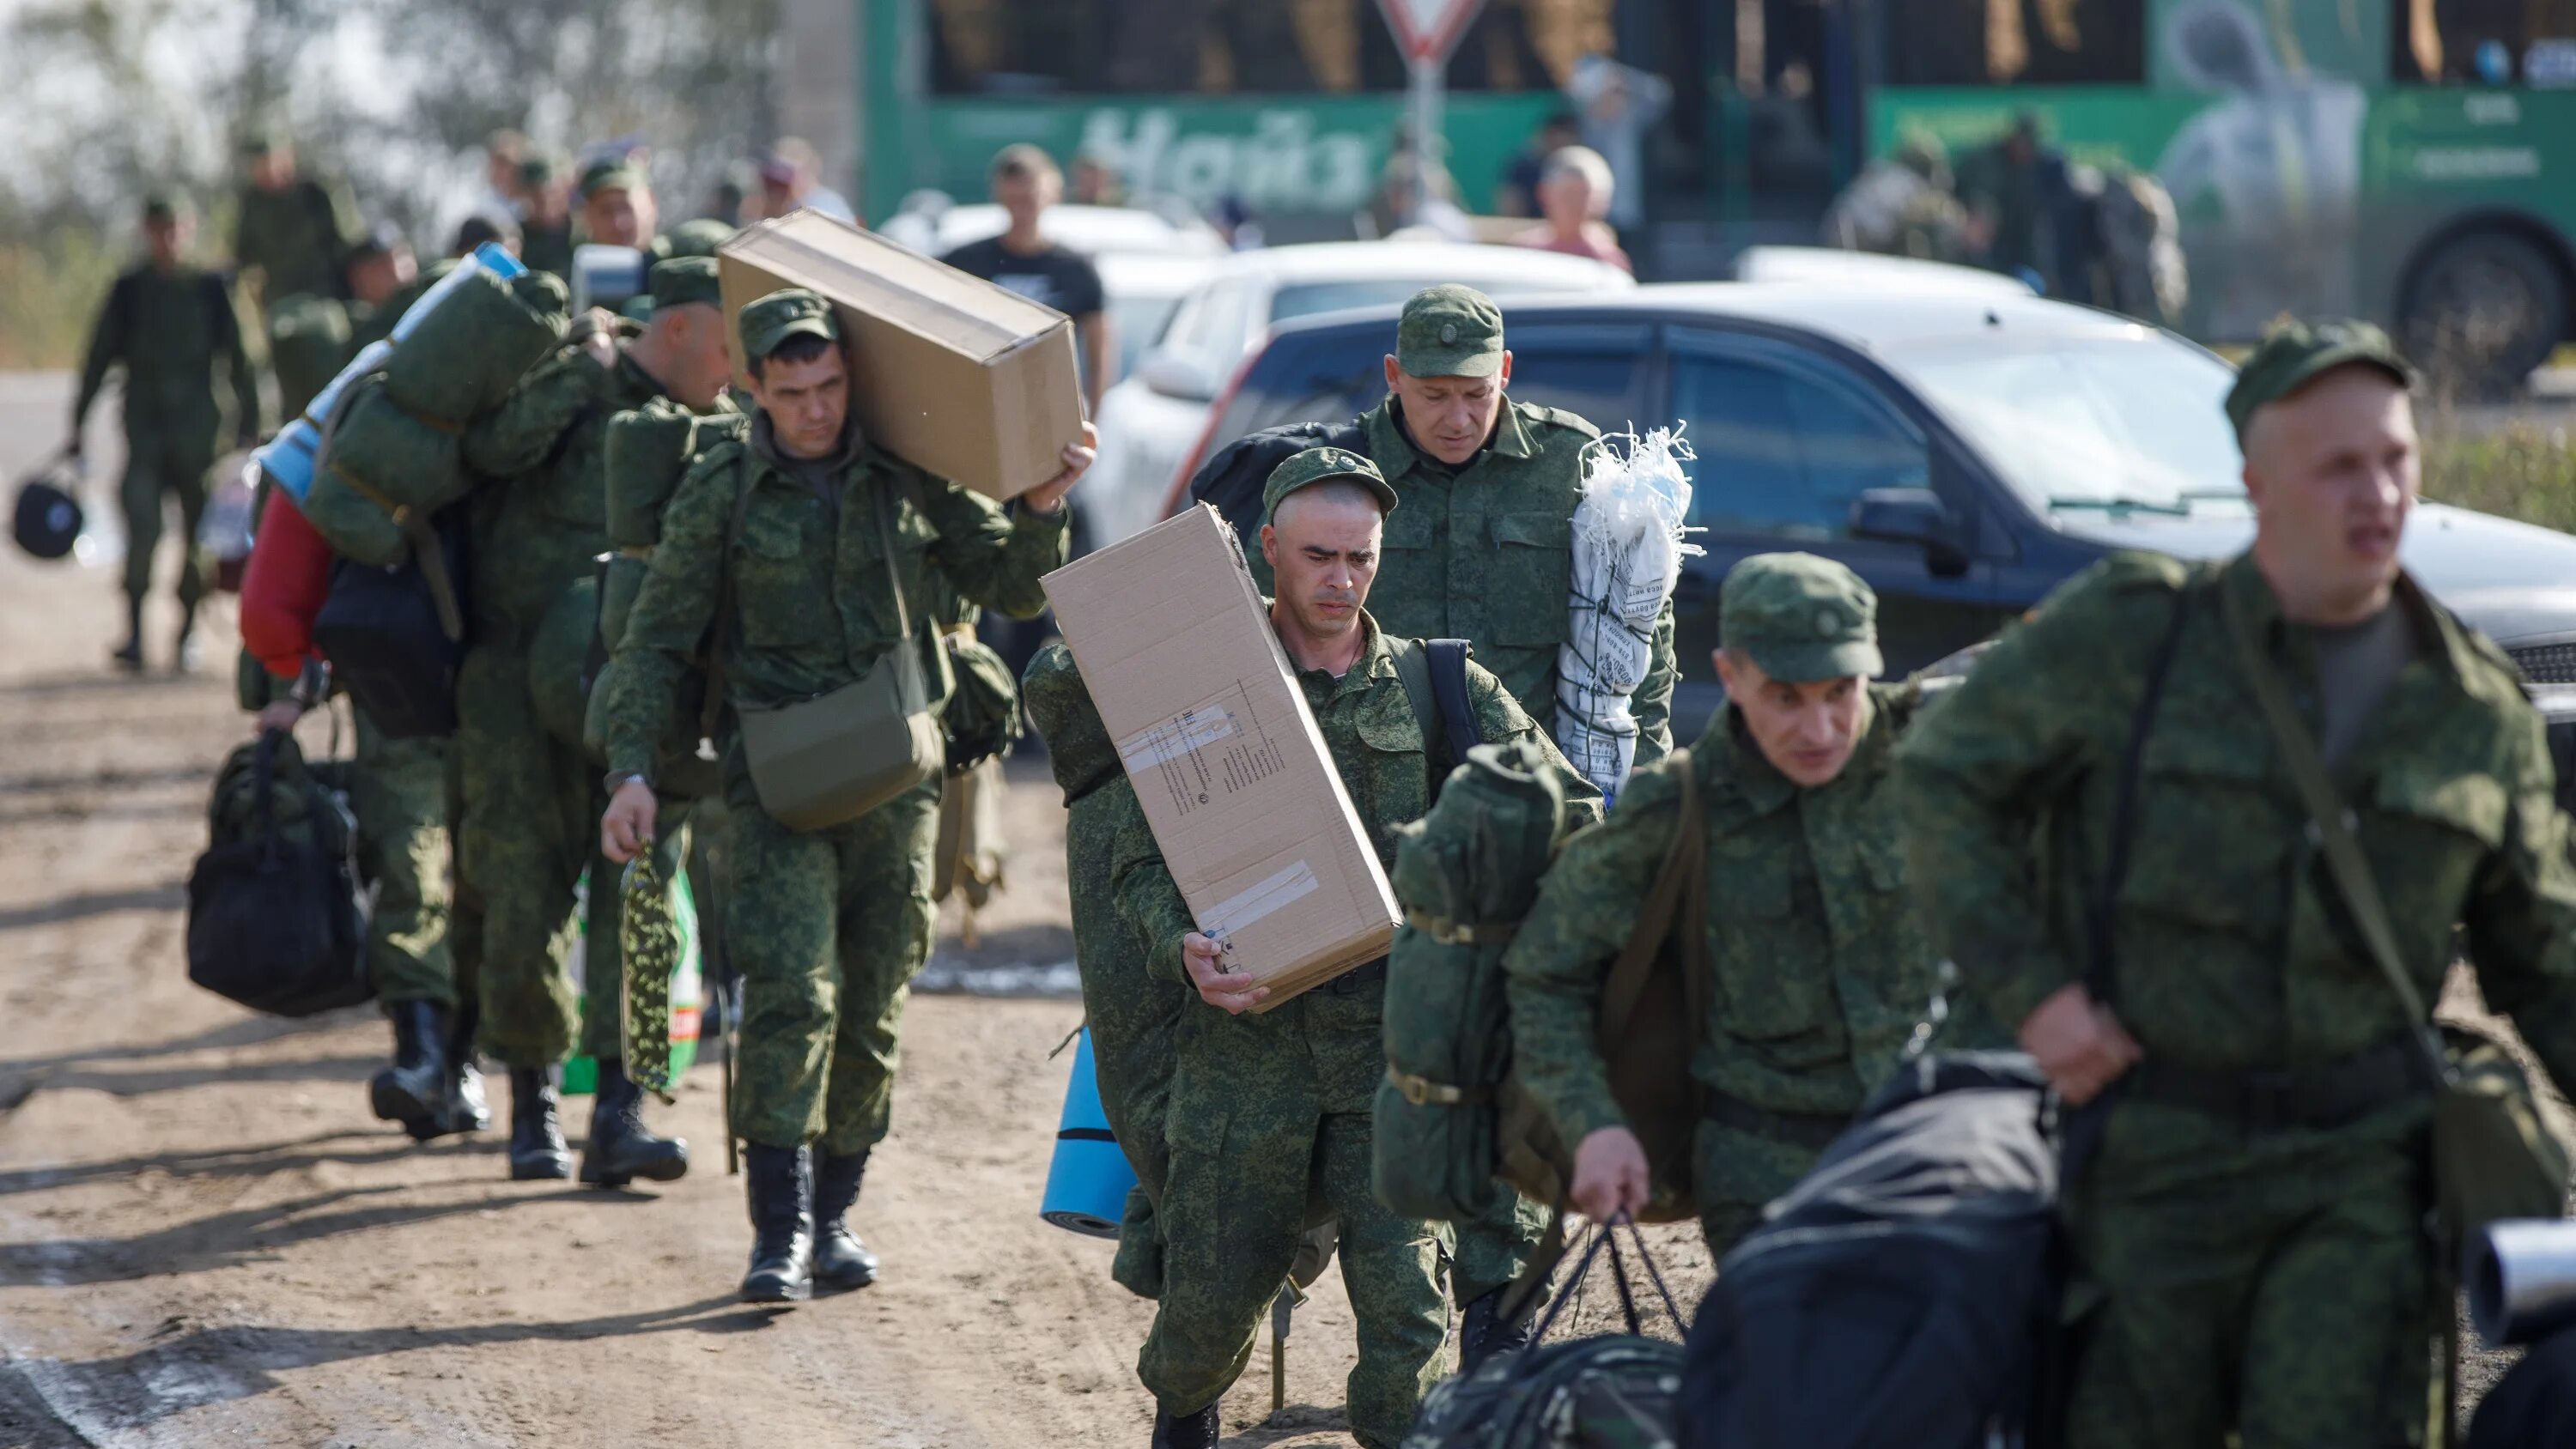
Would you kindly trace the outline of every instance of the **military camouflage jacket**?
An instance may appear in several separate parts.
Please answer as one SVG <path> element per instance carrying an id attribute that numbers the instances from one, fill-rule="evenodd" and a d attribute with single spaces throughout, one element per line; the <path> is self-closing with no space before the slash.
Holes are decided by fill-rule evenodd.
<path id="1" fill-rule="evenodd" d="M 723 663 L 727 696 L 735 706 L 765 707 L 812 698 L 862 678 L 901 637 L 886 565 L 890 548 L 937 709 L 947 677 L 930 617 L 934 575 L 971 602 L 1028 619 L 1045 607 L 1040 578 L 1067 558 L 1069 508 L 1048 515 L 1004 506 L 862 443 L 853 450 L 835 507 L 744 443 L 725 439 L 703 453 L 682 480 L 663 514 L 663 535 L 628 622 L 607 704 L 611 770 L 643 773 L 671 722 L 675 684 L 714 622 L 720 582 L 731 568 L 733 611 Z M 728 558 L 726 542 L 738 498 L 748 489 L 742 531 Z M 883 536 L 876 502 L 886 492 L 894 537 Z"/>
<path id="2" fill-rule="evenodd" d="M 1691 1070 L 1703 1087 L 1765 1111 L 1825 1114 L 1852 1112 L 1894 1067 L 1936 989 L 1937 964 L 1907 892 L 1889 778 L 1894 743 L 1914 712 L 1911 687 L 1872 686 L 1866 730 L 1843 774 L 1822 788 L 1800 788 L 1772 766 L 1743 731 L 1733 707 L 1723 707 L 1693 751 L 1706 835 L 1708 1014 Z M 1569 1144 L 1602 1127 L 1623 1125 L 1594 1039 L 1602 982 L 1658 872 L 1675 828 L 1680 786 L 1669 760 L 1634 774 L 1607 822 L 1570 840 L 1542 882 L 1538 899 L 1504 956 L 1518 1079 L 1548 1110 Z"/>
<path id="3" fill-rule="evenodd" d="M 593 572 L 595 557 L 609 548 L 606 532 L 605 432 L 611 417 L 663 395 L 662 385 L 622 352 L 614 367 L 603 368 L 578 347 L 567 347 L 529 371 L 495 412 L 475 422 L 464 435 L 464 457 L 469 466 L 499 482 L 478 492 L 473 501 L 473 567 L 469 591 L 479 635 L 522 639 L 569 584 Z"/>
<path id="4" fill-rule="evenodd" d="M 1579 499 L 1581 451 L 1600 431 L 1574 413 L 1514 401 L 1502 409 L 1491 445 L 1460 471 L 1429 460 L 1406 438 L 1391 397 L 1358 420 L 1369 453 L 1402 501 L 1385 522 L 1380 570 L 1370 593 L 1369 609 L 1395 637 L 1464 638 L 1517 702 L 1552 723 L 1557 699 L 1559 651 L 1568 634 L 1573 512 Z M 1630 704 L 1641 731 L 1633 763 L 1640 769 L 1671 750 L 1670 701 L 1677 674 L 1669 600 L 1657 627 L 1652 665 Z M 1257 580 L 1266 591 L 1272 579 L 1256 550 L 1247 549 Z"/>
<path id="5" fill-rule="evenodd" d="M 1338 679 L 1319 669 L 1299 671 L 1298 680 L 1344 786 L 1382 864 L 1392 866 L 1400 826 L 1428 815 L 1431 801 L 1431 765 L 1422 730 L 1377 620 L 1365 609 L 1360 612 L 1367 641 L 1357 663 Z M 1149 966 L 1158 975 L 1187 984 L 1180 938 L 1199 929 L 1149 834 L 1123 842 L 1115 879 L 1123 908 L 1150 949 Z M 1571 767 L 1498 679 L 1471 659 L 1467 665 L 1468 691 L 1480 741 L 1491 744 L 1527 739 L 1543 746 L 1569 800 L 1597 820 L 1601 795 Z"/>
<path id="6" fill-rule="evenodd" d="M 302 293 L 343 296 L 342 257 L 362 231 L 355 207 L 346 187 L 303 177 L 272 193 L 251 185 L 240 190 L 233 252 L 236 267 L 261 274 L 260 295 L 263 306 L 271 306 L 289 296 Z"/>
<path id="7" fill-rule="evenodd" d="M 2149 1056 L 2209 1070 L 2317 1067 L 2384 1045 L 2408 1027 L 2396 996 L 2362 948 L 2305 828 L 2306 816 L 2238 662 L 2221 609 L 2221 590 L 2239 593 L 2309 730 L 2321 716 L 2312 644 L 2290 625 L 2251 557 L 2195 569 L 2155 555 L 2119 555 L 2080 576 L 1986 654 L 1953 696 L 1928 713 L 1898 752 L 1912 878 L 1935 938 L 2000 1021 L 2018 1026 L 2041 1000 L 2085 972 L 2084 915 L 2105 858 L 2117 779 L 2152 656 L 2186 587 L 2184 628 L 2142 760 L 2130 868 L 2114 914 L 2116 1011 Z M 2401 580 L 2396 603 L 2414 620 L 2420 645 L 2333 772 L 2381 891 L 2399 948 L 2427 1002 L 2438 996 L 2460 924 L 2490 1006 L 2507 1013 L 2559 1083 L 2576 1082 L 2576 888 L 2541 722 L 2502 653 Z"/>
<path id="8" fill-rule="evenodd" d="M 184 263 L 165 274 L 147 263 L 118 276 L 102 306 L 89 338 L 73 413 L 73 430 L 77 432 L 113 367 L 124 366 L 123 417 L 130 435 L 161 428 L 198 429 L 211 437 L 224 415 L 214 386 L 218 367 L 226 377 L 236 433 L 257 433 L 262 418 L 258 384 L 228 287 L 218 274 Z"/>

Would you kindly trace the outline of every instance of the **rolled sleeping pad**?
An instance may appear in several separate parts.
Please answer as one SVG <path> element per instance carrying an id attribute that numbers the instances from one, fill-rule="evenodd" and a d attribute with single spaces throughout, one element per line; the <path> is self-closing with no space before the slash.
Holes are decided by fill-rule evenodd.
<path id="1" fill-rule="evenodd" d="M 2576 1321 L 2576 1220 L 2522 1219 L 2495 1222 L 2479 1233 L 2469 1249 L 2466 1284 L 2471 1320 L 2481 1338 L 2492 1347 L 2532 1343 Z"/>
<path id="2" fill-rule="evenodd" d="M 420 295 L 396 323 L 389 339 L 369 344 L 306 404 L 304 412 L 253 454 L 266 475 L 301 506 L 306 502 L 312 485 L 320 439 L 320 420 L 328 417 L 346 386 L 386 365 L 400 341 L 478 269 L 506 280 L 528 274 L 526 266 L 499 244 L 487 243 L 473 253 L 474 267 L 459 266 Z"/>
<path id="3" fill-rule="evenodd" d="M 1139 1181 L 1106 1122 L 1097 1088 L 1087 1027 L 1077 1034 L 1077 1049 L 1039 1215 L 1050 1224 L 1087 1236 L 1116 1238 L 1129 1192 Z"/>

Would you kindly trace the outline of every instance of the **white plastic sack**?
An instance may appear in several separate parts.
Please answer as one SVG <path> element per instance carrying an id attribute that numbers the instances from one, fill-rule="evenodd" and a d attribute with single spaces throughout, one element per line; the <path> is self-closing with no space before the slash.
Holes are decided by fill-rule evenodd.
<path id="1" fill-rule="evenodd" d="M 1638 727 L 1629 706 L 1650 665 L 1656 623 L 1678 580 L 1683 558 L 1703 551 L 1684 540 L 1692 485 L 1682 465 L 1695 457 L 1678 428 L 1656 428 L 1645 433 L 1607 434 L 1586 447 L 1581 497 L 1573 517 L 1569 632 L 1560 655 L 1556 740 L 1574 767 L 1613 800 L 1633 761 Z"/>

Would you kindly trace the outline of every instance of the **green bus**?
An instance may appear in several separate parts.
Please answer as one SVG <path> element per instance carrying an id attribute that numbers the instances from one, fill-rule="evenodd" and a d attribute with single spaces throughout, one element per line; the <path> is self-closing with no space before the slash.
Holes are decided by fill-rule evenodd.
<path id="1" fill-rule="evenodd" d="M 1404 65 L 1373 0 L 871 0 L 862 8 L 864 214 L 888 217 L 911 191 L 926 188 L 980 200 L 989 158 L 1006 143 L 1037 142 L 1070 167 L 1083 154 L 1108 159 L 1133 194 L 1177 198 L 1207 212 L 1229 196 L 1269 222 L 1272 241 L 1351 234 L 1350 220 L 1375 200 L 1406 109 Z M 1611 47 L 1612 0 L 1490 0 L 1452 59 L 1444 129 L 1460 202 L 1470 210 L 1489 210 L 1497 177 L 1559 101 L 1556 90 L 1575 58 Z"/>
<path id="2" fill-rule="evenodd" d="M 2500 384 L 2526 376 L 2570 330 L 2576 268 L 2576 0 L 1884 0 L 1862 17 L 1878 63 L 1865 83 L 1869 149 L 1884 155 L 1907 130 L 1923 130 L 1959 150 L 1988 143 L 2026 111 L 2072 162 L 2119 162 L 2154 173 L 2173 196 L 2191 273 L 2184 329 L 2215 342 L 2249 341 L 2279 313 L 2366 315 L 2396 329 L 2410 350 L 2466 381 Z"/>

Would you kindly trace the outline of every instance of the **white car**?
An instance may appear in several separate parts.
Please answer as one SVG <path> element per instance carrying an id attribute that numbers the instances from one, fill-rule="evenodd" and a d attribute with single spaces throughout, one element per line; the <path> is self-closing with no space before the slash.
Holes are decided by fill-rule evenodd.
<path id="1" fill-rule="evenodd" d="M 1100 413 L 1101 457 L 1072 497 L 1083 512 L 1089 544 L 1095 548 L 1117 541 L 1156 521 L 1172 476 L 1209 422 L 1210 404 L 1275 323 L 1329 311 L 1396 304 L 1425 287 L 1448 282 L 1472 286 L 1507 304 L 1515 297 L 1624 290 L 1636 285 L 1628 273 L 1596 260 L 1530 249 L 1437 242 L 1379 241 L 1287 246 L 1236 253 L 1216 261 L 1206 282 L 1181 302 L 1157 341 L 1104 397 Z"/>
<path id="2" fill-rule="evenodd" d="M 2002 298 L 2026 298 L 2034 294 L 2027 281 L 1985 269 L 1946 262 L 1825 247 L 1767 245 L 1745 248 L 1733 267 L 1733 280 L 1751 283 L 1808 284 L 1860 291 L 1895 291 L 1918 295 L 1984 295 Z"/>
<path id="3" fill-rule="evenodd" d="M 1142 356 L 1161 334 L 1180 302 L 1208 280 L 1220 263 L 1217 257 L 1192 254 L 1161 255 L 1112 251 L 1094 259 L 1101 277 L 1116 356 L 1115 377 L 1124 378 L 1134 374 Z"/>
<path id="4" fill-rule="evenodd" d="M 1217 230 L 1182 207 L 1109 207 L 1059 203 L 1044 213 L 1041 230 L 1046 237 L 1097 262 L 1106 257 L 1130 254 L 1158 256 L 1221 256 L 1228 248 Z M 908 201 L 907 208 L 885 222 L 879 234 L 913 250 L 936 258 L 969 243 L 1001 235 L 1009 222 L 1002 207 L 989 203 L 949 204 Z"/>

